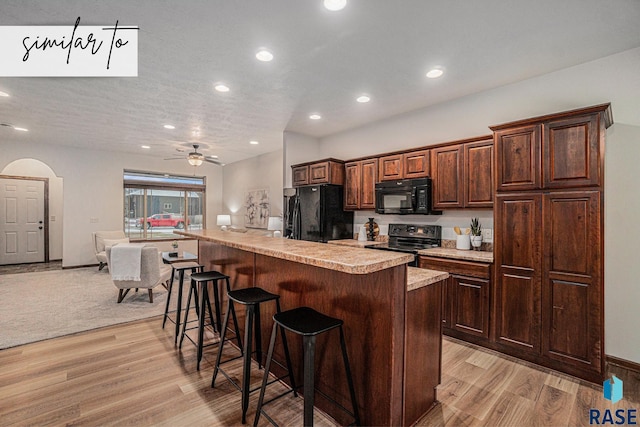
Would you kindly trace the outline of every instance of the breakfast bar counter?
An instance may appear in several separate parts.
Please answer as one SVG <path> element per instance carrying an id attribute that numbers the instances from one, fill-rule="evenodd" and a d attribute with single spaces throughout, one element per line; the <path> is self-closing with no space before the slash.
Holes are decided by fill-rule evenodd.
<path id="1" fill-rule="evenodd" d="M 356 390 L 356 397 L 363 425 L 412 425 L 436 403 L 436 387 L 440 382 L 441 344 L 441 303 L 443 282 L 449 275 L 443 272 L 408 270 L 407 263 L 413 256 L 399 253 L 252 235 L 227 231 L 202 230 L 175 232 L 199 240 L 199 262 L 208 270 L 217 270 L 231 277 L 231 289 L 256 286 L 279 295 L 282 309 L 287 310 L 302 306 L 308 306 L 325 314 L 343 320 L 348 353 Z M 316 361 L 316 387 L 346 407 L 351 405 L 337 335 L 330 333 L 318 337 Z M 302 346 L 298 336 L 289 336 L 295 379 L 302 384 Z M 353 422 L 341 410 L 318 395 L 314 404 L 343 425 Z M 269 340 L 275 307 L 265 303 L 260 312 L 262 340 Z M 281 344 L 275 346 L 274 360 L 284 361 Z M 241 330 L 244 325 L 244 313 L 237 309 Z M 276 374 L 283 374 L 274 363 L 271 370 Z"/>

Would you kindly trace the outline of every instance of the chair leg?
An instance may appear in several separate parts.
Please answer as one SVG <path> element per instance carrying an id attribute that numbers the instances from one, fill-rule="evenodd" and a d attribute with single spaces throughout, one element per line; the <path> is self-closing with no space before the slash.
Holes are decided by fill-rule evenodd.
<path id="1" fill-rule="evenodd" d="M 246 413 L 248 409 L 249 399 L 251 358 L 252 348 L 252 331 L 256 304 L 252 304 L 246 306 L 245 332 L 244 343 L 245 347 L 244 349 L 243 366 L 242 389 L 242 415 L 241 420 L 242 424 L 246 424 Z"/>
<path id="2" fill-rule="evenodd" d="M 100 271 L 107 265 L 103 262 L 100 262 L 99 265 L 98 271 Z"/>
<path id="3" fill-rule="evenodd" d="M 153 303 L 153 293 L 151 288 L 148 289 L 149 298 L 149 302 L 152 303 Z"/>
<path id="4" fill-rule="evenodd" d="M 275 343 L 277 332 L 277 323 L 274 322 L 271 335 L 270 343 L 269 345 L 263 378 L 255 416 L 253 426 L 257 427 L 259 419 L 261 415 L 262 408 L 269 374 L 269 371 L 272 359 Z M 293 374 L 289 370 L 292 381 L 293 381 Z M 294 392 L 295 394 L 295 387 Z"/>
<path id="5" fill-rule="evenodd" d="M 172 269 L 171 277 L 168 282 L 167 295 L 167 299 L 163 318 L 162 327 L 164 330 L 165 325 L 168 315 L 169 308 L 174 279 L 175 272 L 173 268 Z"/>
<path id="6" fill-rule="evenodd" d="M 228 327 L 229 312 L 234 310 L 232 301 L 229 298 L 220 334 L 220 339 L 219 346 L 213 373 L 211 387 L 214 388 L 216 379 L 218 372 L 221 360 L 225 340 L 227 325 Z"/>
<path id="7" fill-rule="evenodd" d="M 126 296 L 130 289 L 120 289 L 118 298 L 117 303 L 121 303 L 125 296 Z"/>
<path id="8" fill-rule="evenodd" d="M 343 358 L 350 394 L 351 399 L 353 408 L 353 414 L 355 419 L 354 424 L 356 425 L 360 425 L 360 420 L 358 406 L 356 400 L 355 390 L 351 373 L 350 366 L 346 349 L 346 345 L 342 326 L 340 326 L 340 340 Z"/>
<path id="9" fill-rule="evenodd" d="M 315 346 L 316 336 L 303 336 L 304 356 L 304 382 L 303 386 L 304 406 L 304 426 L 313 426 L 314 402 L 314 390 L 315 386 L 314 381 L 314 370 Z"/>

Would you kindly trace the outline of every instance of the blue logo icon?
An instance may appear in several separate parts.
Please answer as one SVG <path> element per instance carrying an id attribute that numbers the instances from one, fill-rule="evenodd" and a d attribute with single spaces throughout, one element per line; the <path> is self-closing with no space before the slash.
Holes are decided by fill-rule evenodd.
<path id="1" fill-rule="evenodd" d="M 623 381 L 618 378 L 614 375 L 612 375 L 612 378 L 608 379 L 603 382 L 603 390 L 604 398 L 611 401 L 612 403 L 616 403 L 623 398 Z"/>

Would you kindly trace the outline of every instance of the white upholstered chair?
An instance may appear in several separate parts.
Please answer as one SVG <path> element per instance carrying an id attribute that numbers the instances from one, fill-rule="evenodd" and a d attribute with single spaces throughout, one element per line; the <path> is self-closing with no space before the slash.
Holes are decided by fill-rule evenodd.
<path id="1" fill-rule="evenodd" d="M 95 254 L 96 258 L 99 263 L 99 270 L 101 270 L 108 264 L 108 260 L 105 249 L 106 249 L 105 240 L 110 240 L 114 241 L 118 240 L 123 241 L 128 241 L 128 239 L 123 231 L 119 230 L 120 231 L 97 231 L 92 233 Z"/>
<path id="2" fill-rule="evenodd" d="M 152 289 L 159 285 L 164 284 L 167 286 L 171 276 L 172 268 L 168 265 L 163 264 L 157 248 L 153 246 L 144 246 L 141 252 L 140 281 L 126 280 L 112 280 L 115 286 L 119 289 L 119 293 L 117 302 L 121 303 L 123 299 L 131 289 L 148 289 L 149 297 L 149 302 L 153 304 L 153 294 Z M 106 246 L 106 255 L 108 262 L 111 258 L 112 246 Z"/>

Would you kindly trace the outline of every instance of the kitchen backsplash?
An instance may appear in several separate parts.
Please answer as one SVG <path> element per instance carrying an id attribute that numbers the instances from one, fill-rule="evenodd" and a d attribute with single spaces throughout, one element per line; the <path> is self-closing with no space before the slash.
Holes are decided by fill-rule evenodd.
<path id="1" fill-rule="evenodd" d="M 355 211 L 354 216 L 354 232 L 359 231 L 361 226 L 368 222 L 368 218 L 374 218 L 380 229 L 380 235 L 388 235 L 388 224 L 396 224 L 437 225 L 442 226 L 442 231 L 443 247 L 446 241 L 454 241 L 455 247 L 456 234 L 453 227 L 459 226 L 463 233 L 466 228 L 470 228 L 471 218 L 478 217 L 483 230 L 491 230 L 491 238 L 483 236 L 483 250 L 487 250 L 485 244 L 490 243 L 492 248 L 493 238 L 493 210 L 477 210 L 465 209 L 463 210 L 456 210 L 444 211 L 442 215 L 386 215 L 378 214 L 374 211 Z"/>

